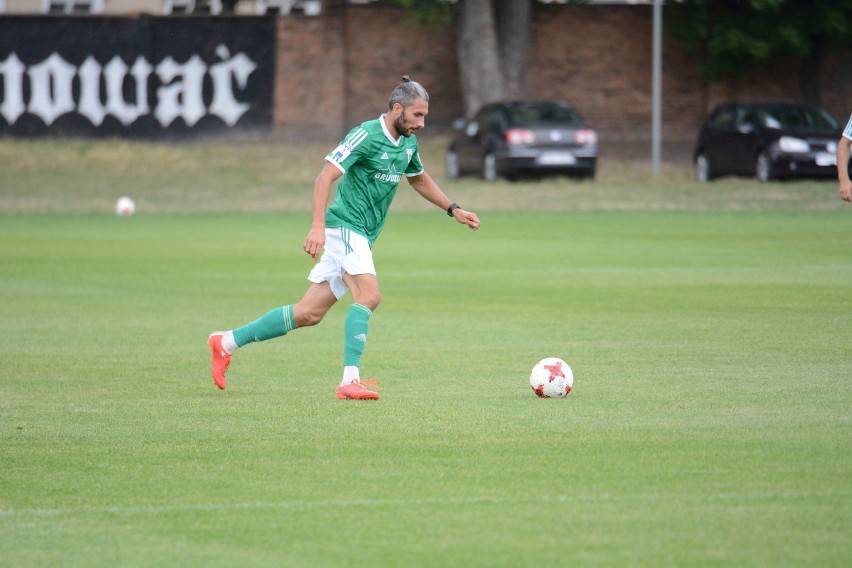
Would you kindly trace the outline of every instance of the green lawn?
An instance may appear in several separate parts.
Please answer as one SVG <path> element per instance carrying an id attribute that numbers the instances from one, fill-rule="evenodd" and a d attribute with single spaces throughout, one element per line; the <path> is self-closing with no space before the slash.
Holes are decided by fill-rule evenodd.
<path id="1" fill-rule="evenodd" d="M 309 221 L 305 211 L 219 210 L 160 183 L 125 165 L 138 188 L 147 188 L 155 207 L 138 197 L 139 214 L 121 219 L 107 212 L 111 174 L 93 167 L 89 185 L 42 172 L 10 161 L 19 145 L 0 143 L 0 165 L 15 173 L 0 185 L 0 349 L 0 566 L 849 566 L 852 562 L 852 407 L 849 332 L 852 322 L 852 225 L 832 183 L 760 184 L 741 179 L 700 187 L 674 171 L 659 182 L 632 177 L 484 187 L 471 180 L 445 186 L 453 198 L 478 208 L 484 225 L 476 234 L 403 196 L 375 249 L 384 301 L 373 317 L 362 370 L 382 382 L 380 402 L 337 401 L 334 395 L 342 361 L 342 327 L 347 301 L 335 307 L 320 326 L 245 348 L 233 358 L 227 391 L 216 390 L 209 373 L 208 332 L 240 325 L 301 296 L 312 261 L 300 250 Z M 575 387 L 566 399 L 537 399 L 526 381 L 533 363 L 546 356 L 562 356 L 574 368 Z M 207 197 L 225 194 L 226 185 L 216 173 L 178 179 Z M 261 168 L 248 164 L 238 176 L 251 196 L 270 191 Z M 533 203 L 554 202 L 553 211 L 517 209 L 511 192 L 521 189 Z M 296 174 L 282 192 L 295 201 L 306 182 Z M 659 204 L 680 185 L 687 196 L 672 210 Z M 647 196 L 627 208 L 611 202 L 630 195 Z M 80 206 L 62 214 L 59 195 Z M 38 194 L 32 207 L 22 205 L 28 191 Z M 588 206 L 572 211 L 572 199 L 584 198 Z"/>

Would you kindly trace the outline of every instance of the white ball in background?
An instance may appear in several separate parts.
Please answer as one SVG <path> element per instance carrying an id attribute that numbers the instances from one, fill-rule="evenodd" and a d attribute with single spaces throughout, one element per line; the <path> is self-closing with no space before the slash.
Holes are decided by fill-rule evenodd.
<path id="1" fill-rule="evenodd" d="M 115 211 L 117 215 L 122 216 L 129 216 L 135 214 L 135 203 L 131 198 L 126 196 L 121 196 L 118 200 L 116 204 Z"/>

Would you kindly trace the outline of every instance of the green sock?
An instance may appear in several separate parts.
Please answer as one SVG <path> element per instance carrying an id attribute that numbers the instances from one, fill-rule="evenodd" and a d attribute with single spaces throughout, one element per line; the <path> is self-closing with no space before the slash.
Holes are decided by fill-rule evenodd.
<path id="1" fill-rule="evenodd" d="M 296 328 L 292 305 L 281 307 L 270 311 L 258 319 L 240 328 L 233 330 L 235 343 L 240 347 L 252 342 L 266 340 L 282 336 L 288 332 Z"/>
<path id="2" fill-rule="evenodd" d="M 344 325 L 344 366 L 359 366 L 360 361 L 366 342 L 369 324 L 369 319 L 372 314 L 371 310 L 364 306 L 353 302 L 348 312 Z"/>

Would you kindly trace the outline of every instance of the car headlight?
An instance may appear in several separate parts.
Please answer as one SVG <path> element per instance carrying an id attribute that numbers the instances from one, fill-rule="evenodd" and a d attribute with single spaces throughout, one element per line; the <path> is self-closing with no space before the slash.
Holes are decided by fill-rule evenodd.
<path id="1" fill-rule="evenodd" d="M 780 151 L 787 153 L 807 153 L 810 149 L 809 143 L 804 140 L 799 138 L 787 136 L 782 136 L 778 142 Z"/>

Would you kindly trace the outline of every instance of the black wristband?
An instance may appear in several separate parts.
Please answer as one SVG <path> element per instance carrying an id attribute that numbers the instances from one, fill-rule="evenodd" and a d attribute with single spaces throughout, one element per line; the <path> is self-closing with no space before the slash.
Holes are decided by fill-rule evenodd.
<path id="1" fill-rule="evenodd" d="M 452 217 L 453 215 L 453 211 L 461 207 L 456 203 L 454 202 L 448 207 L 447 212 L 448 216 Z"/>

